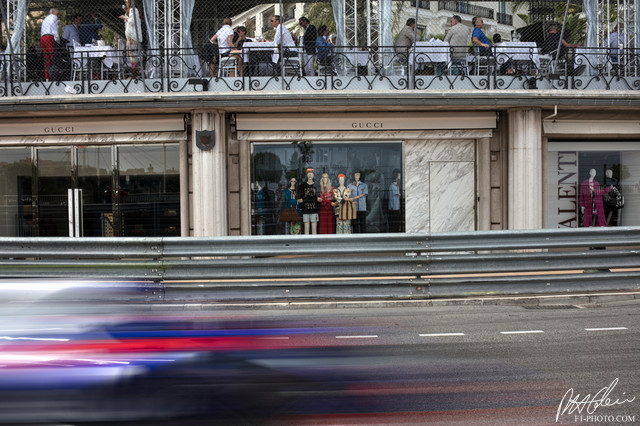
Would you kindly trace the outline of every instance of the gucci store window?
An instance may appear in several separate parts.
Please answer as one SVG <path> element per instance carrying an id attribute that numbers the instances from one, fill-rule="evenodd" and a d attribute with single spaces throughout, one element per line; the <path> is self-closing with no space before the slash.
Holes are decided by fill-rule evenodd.
<path id="1" fill-rule="evenodd" d="M 548 153 L 548 202 L 547 223 L 550 228 L 606 226 L 634 226 L 640 224 L 640 143 L 609 141 L 570 142 L 566 141 L 556 142 L 550 141 Z"/>
<path id="2" fill-rule="evenodd" d="M 289 143 L 253 143 L 251 150 L 251 235 L 366 233 L 405 232 L 404 210 L 403 169 L 403 147 L 401 142 L 312 142 L 301 141 Z"/>

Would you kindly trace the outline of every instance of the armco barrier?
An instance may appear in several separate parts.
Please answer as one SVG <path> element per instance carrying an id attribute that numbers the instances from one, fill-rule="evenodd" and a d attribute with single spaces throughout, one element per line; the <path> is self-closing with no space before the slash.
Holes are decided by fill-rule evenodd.
<path id="1" fill-rule="evenodd" d="M 640 288 L 640 228 L 633 227 L 546 230 L 488 231 L 430 234 L 390 234 L 184 238 L 0 238 L 0 279 L 66 279 L 71 280 L 151 283 L 153 290 L 148 301 L 236 301 L 319 299 L 328 300 L 371 299 L 413 299 L 490 294 L 557 293 L 602 290 L 635 290 Z"/>

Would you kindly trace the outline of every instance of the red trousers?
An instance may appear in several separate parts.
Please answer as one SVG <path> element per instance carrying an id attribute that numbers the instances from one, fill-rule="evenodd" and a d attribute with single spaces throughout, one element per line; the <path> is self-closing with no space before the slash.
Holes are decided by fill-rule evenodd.
<path id="1" fill-rule="evenodd" d="M 50 78 L 48 70 L 51 65 L 53 57 L 53 53 L 55 44 L 55 40 L 53 36 L 49 35 L 46 35 L 41 38 L 41 46 L 43 54 L 44 64 L 44 69 L 45 79 L 49 82 Z"/>

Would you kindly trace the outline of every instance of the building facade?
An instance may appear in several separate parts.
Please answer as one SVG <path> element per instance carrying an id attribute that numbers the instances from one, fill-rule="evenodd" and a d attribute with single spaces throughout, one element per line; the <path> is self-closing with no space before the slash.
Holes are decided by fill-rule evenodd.
<path id="1" fill-rule="evenodd" d="M 339 175 L 344 173 L 347 186 L 355 181 L 355 172 L 367 186 L 366 211 L 357 213 L 366 223 L 366 232 L 442 232 L 499 229 L 529 229 L 565 227 L 637 225 L 640 200 L 640 95 L 627 92 L 591 92 L 497 91 L 478 91 L 326 92 L 313 94 L 290 92 L 195 93 L 110 95 L 29 99 L 0 99 L 0 163 L 1 197 L 0 230 L 2 236 L 180 236 L 273 235 L 289 232 L 280 215 L 286 207 L 286 191 L 293 176 L 299 184 L 307 179 L 306 169 L 314 168 L 317 189 L 324 172 L 337 188 Z"/>

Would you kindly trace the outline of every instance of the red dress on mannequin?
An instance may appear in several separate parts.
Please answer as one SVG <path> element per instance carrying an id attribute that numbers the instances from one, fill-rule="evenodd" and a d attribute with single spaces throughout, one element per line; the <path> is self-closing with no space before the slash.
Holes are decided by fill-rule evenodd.
<path id="1" fill-rule="evenodd" d="M 598 220 L 594 226 L 599 226 L 603 227 L 607 226 L 604 210 L 603 199 L 602 195 L 607 192 L 611 191 L 612 187 L 602 188 L 598 181 L 586 179 L 580 185 L 579 206 L 584 208 L 583 227 L 591 227 L 593 223 L 593 218 L 594 210 Z"/>
<path id="2" fill-rule="evenodd" d="M 333 199 L 334 188 L 330 187 L 328 192 L 321 192 L 319 196 L 323 199 L 320 204 L 319 215 L 319 234 L 331 234 L 335 233 L 334 222 L 334 210 L 332 205 Z"/>

